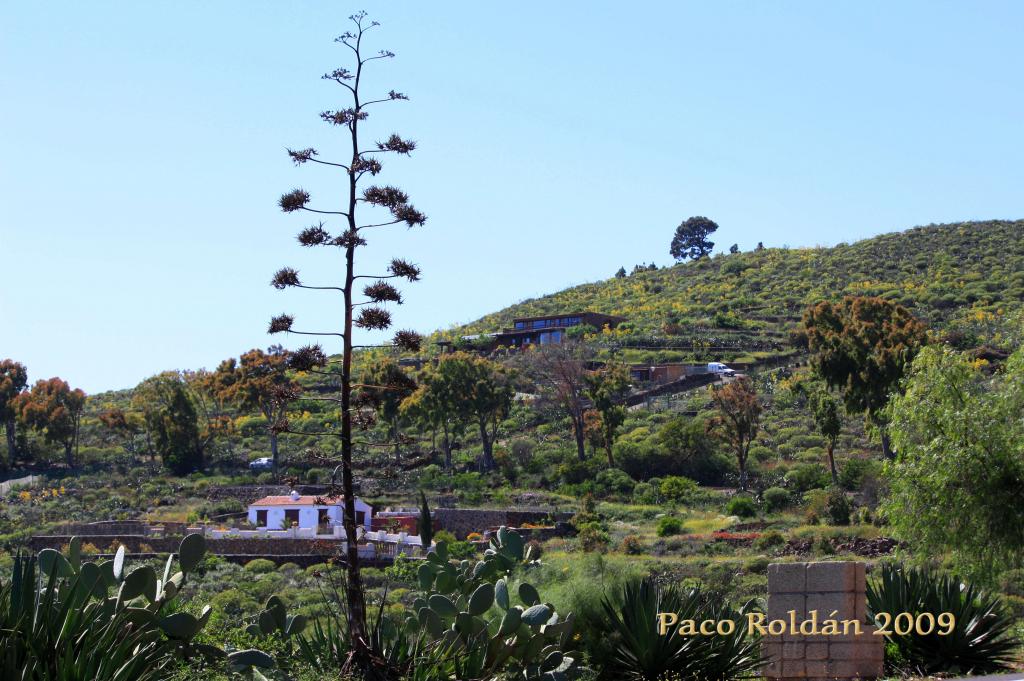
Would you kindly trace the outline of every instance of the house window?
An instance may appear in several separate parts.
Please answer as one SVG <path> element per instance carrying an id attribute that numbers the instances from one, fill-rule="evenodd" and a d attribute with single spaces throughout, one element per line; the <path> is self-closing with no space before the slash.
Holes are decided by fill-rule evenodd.
<path id="1" fill-rule="evenodd" d="M 285 520 L 286 528 L 290 528 L 298 525 L 299 521 L 299 516 L 300 512 L 299 509 L 285 509 Z"/>
<path id="2" fill-rule="evenodd" d="M 515 329 L 519 330 L 527 328 L 526 327 L 526 323 L 521 321 L 517 322 L 515 322 Z"/>
<path id="3" fill-rule="evenodd" d="M 356 511 L 355 516 L 356 524 L 361 526 L 365 524 L 365 511 Z"/>
<path id="4" fill-rule="evenodd" d="M 268 527 L 268 519 L 267 521 L 268 511 L 266 510 L 256 510 L 256 521 L 255 523 L 257 527 Z"/>

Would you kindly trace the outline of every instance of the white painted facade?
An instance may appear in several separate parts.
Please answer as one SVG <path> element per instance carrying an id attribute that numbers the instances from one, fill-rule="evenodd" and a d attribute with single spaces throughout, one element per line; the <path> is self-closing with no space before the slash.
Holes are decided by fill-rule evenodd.
<path id="1" fill-rule="evenodd" d="M 298 529 L 315 531 L 322 525 L 341 526 L 343 511 L 343 501 L 339 499 L 329 504 L 315 504 L 315 497 L 298 495 L 294 490 L 288 497 L 267 497 L 251 504 L 248 509 L 248 522 L 259 528 L 265 528 L 269 530 L 283 530 L 292 528 L 292 523 L 285 520 L 290 516 L 293 521 L 297 515 Z M 372 507 L 361 499 L 356 497 L 355 502 L 356 517 L 366 532 L 371 529 Z M 325 511 L 326 523 L 321 523 L 321 511 Z"/>

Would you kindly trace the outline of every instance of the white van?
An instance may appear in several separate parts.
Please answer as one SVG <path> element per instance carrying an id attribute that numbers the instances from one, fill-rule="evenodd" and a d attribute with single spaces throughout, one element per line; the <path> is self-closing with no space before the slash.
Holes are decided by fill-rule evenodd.
<path id="1" fill-rule="evenodd" d="M 707 373 L 716 374 L 726 376 L 731 376 L 735 375 L 735 371 L 723 363 L 717 362 L 711 362 L 707 364 Z"/>

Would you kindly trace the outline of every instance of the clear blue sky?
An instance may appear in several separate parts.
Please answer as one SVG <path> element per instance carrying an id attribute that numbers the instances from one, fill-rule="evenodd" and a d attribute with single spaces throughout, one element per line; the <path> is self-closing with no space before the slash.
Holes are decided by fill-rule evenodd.
<path id="1" fill-rule="evenodd" d="M 1024 216 L 1024 48 L 1020 39 L 1024 3 L 761 2 L 565 3 L 239 2 L 4 2 L 0 8 L 0 269 L 0 354 L 26 362 L 32 380 L 58 375 L 91 392 L 128 386 L 162 369 L 212 367 L 222 358 L 275 341 L 264 333 L 269 316 L 290 310 L 304 328 L 326 328 L 340 313 L 330 293 L 274 290 L 267 283 L 278 266 L 293 265 L 311 282 L 329 282 L 340 264 L 330 251 L 302 251 L 292 236 L 310 220 L 278 212 L 277 196 L 298 185 L 324 200 L 342 187 L 321 168 L 292 166 L 283 149 L 311 146 L 343 158 L 344 138 L 317 116 L 344 103 L 341 88 L 318 76 L 346 63 L 347 52 L 331 40 L 348 28 L 346 16 L 363 7 L 382 23 L 371 44 L 397 52 L 397 59 L 375 65 L 368 82 L 383 93 L 396 88 L 412 98 L 369 120 L 374 133 L 400 132 L 421 142 L 412 159 L 393 159 L 382 178 L 405 188 L 430 219 L 424 230 L 376 235 L 364 260 L 371 272 L 396 254 L 421 264 L 424 282 L 405 288 L 407 304 L 395 312 L 399 325 L 425 331 L 465 322 L 518 300 L 603 278 L 640 262 L 670 263 L 667 246 L 675 226 L 689 215 L 707 215 L 719 223 L 718 247 L 831 245 L 924 223 Z"/>

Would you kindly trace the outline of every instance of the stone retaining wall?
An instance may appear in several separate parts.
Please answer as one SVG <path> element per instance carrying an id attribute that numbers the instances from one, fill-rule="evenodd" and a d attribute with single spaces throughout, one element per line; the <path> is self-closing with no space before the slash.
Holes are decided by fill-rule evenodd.
<path id="1" fill-rule="evenodd" d="M 62 533 L 66 535 L 110 536 L 123 535 L 146 535 L 150 533 L 151 528 L 163 526 L 165 535 L 183 536 L 188 524 L 171 522 L 161 523 L 152 523 L 141 521 L 103 521 L 92 523 L 67 523 L 61 526 Z"/>
<path id="2" fill-rule="evenodd" d="M 269 538 L 242 538 L 238 539 L 206 539 L 206 545 L 209 552 L 218 555 L 226 555 L 237 554 L 270 558 L 280 555 L 299 555 L 310 554 L 331 556 L 336 552 L 339 542 L 328 540 Z M 110 546 L 114 541 L 123 544 L 129 553 L 148 553 L 165 554 L 177 552 L 180 542 L 179 537 L 153 537 L 141 535 L 95 535 L 91 536 L 75 535 L 79 537 L 83 544 L 90 543 L 102 550 Z M 44 548 L 59 549 L 70 542 L 71 535 L 52 535 L 30 537 L 29 546 L 36 552 Z"/>
<path id="3" fill-rule="evenodd" d="M 482 533 L 489 529 L 502 526 L 518 527 L 524 524 L 539 524 L 553 520 L 566 522 L 572 517 L 572 513 L 537 510 L 473 509 L 462 509 L 440 508 L 431 513 L 435 529 L 443 529 L 452 533 L 457 539 L 464 540 L 468 534 L 473 532 Z"/>

